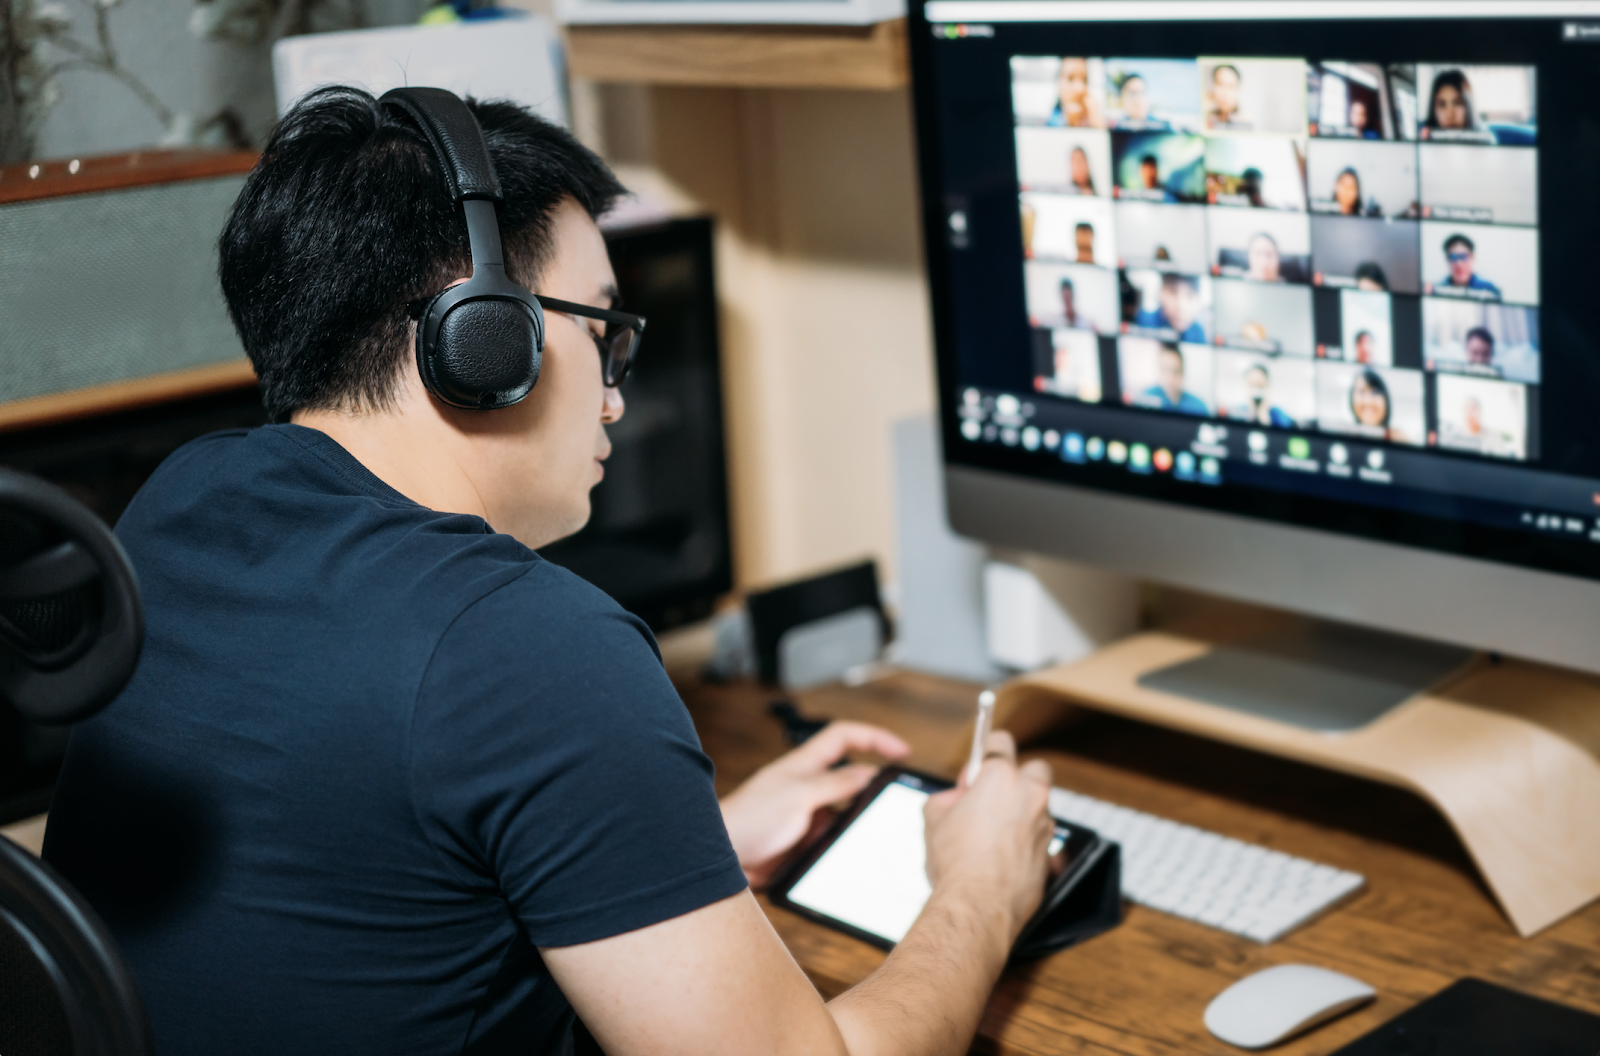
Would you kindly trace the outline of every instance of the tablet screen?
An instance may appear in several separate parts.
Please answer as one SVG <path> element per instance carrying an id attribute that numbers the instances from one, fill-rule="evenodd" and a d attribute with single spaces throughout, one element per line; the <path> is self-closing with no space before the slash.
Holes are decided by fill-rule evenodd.
<path id="1" fill-rule="evenodd" d="M 923 808 L 930 793 L 915 775 L 903 774 L 887 785 L 786 893 L 788 902 L 895 943 L 903 938 L 932 893 L 926 870 Z M 1052 857 L 1052 873 L 1065 864 L 1066 833 L 1059 829 L 1048 850 Z"/>
<path id="2" fill-rule="evenodd" d="M 923 808 L 930 793 L 911 785 L 903 778 L 888 784 L 788 892 L 789 901 L 896 943 L 902 939 L 932 893 L 926 873 Z"/>

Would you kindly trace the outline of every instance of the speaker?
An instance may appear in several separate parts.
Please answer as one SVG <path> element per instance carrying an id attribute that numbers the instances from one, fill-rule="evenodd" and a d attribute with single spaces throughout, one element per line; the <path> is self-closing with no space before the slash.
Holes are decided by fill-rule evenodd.
<path id="1" fill-rule="evenodd" d="M 218 281 L 217 242 L 228 212 L 257 156 L 246 152 L 156 151 L 110 157 L 18 165 L 0 171 L 0 335 L 0 429 L 252 384 L 255 378 L 229 319 Z"/>

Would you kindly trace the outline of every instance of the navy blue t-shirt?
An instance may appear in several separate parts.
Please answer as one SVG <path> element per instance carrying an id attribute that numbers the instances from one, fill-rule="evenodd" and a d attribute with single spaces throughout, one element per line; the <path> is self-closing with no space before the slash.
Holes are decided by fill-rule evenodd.
<path id="1" fill-rule="evenodd" d="M 645 627 L 601 592 L 472 516 L 435 513 L 397 494 L 323 433 L 291 425 L 214 434 L 174 453 L 137 496 L 116 529 L 142 581 L 148 637 L 135 679 L 108 709 L 75 729 L 52 809 L 44 853 L 102 913 L 122 948 L 144 999 L 161 1056 L 309 1053 L 440 1054 L 556 1051 L 567 1043 L 573 1016 L 536 950 L 594 941 L 673 918 L 738 892 L 746 885 L 720 816 L 709 762 Z"/>

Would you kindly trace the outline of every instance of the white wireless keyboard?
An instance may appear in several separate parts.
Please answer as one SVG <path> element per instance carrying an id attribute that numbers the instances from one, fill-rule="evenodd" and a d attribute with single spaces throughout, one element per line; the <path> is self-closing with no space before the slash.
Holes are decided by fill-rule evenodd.
<path id="1" fill-rule="evenodd" d="M 1361 888 L 1366 880 L 1361 876 L 1054 787 L 1048 803 L 1052 814 L 1062 820 L 1082 825 L 1121 845 L 1123 895 L 1131 901 L 1264 943 L 1275 941 Z"/>

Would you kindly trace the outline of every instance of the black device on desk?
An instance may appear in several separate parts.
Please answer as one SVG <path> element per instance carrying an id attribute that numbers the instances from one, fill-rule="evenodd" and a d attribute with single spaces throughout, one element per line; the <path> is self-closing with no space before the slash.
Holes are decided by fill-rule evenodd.
<path id="1" fill-rule="evenodd" d="M 925 866 L 923 807 L 929 796 L 952 787 L 951 781 L 893 766 L 885 768 L 819 838 L 784 869 L 769 890 L 773 903 L 884 949 L 892 948 L 907 932 L 930 895 Z M 1013 959 L 1033 959 L 1110 929 L 1121 921 L 1119 849 L 1092 831 L 1057 820 L 1050 848 L 1050 876 L 1042 904 L 1022 931 L 1012 951 Z"/>
<path id="2" fill-rule="evenodd" d="M 620 306 L 649 318 L 649 327 L 624 390 L 627 413 L 607 430 L 614 447 L 603 480 L 592 492 L 592 515 L 585 529 L 540 551 L 541 556 L 582 576 L 660 632 L 709 615 L 714 601 L 732 588 L 718 332 L 714 284 L 712 222 L 702 217 L 606 231 L 607 248 L 617 277 Z"/>
<path id="3" fill-rule="evenodd" d="M 1459 981 L 1338 1051 L 1337 1056 L 1406 1056 L 1432 1054 L 1443 1056 L 1498 1056 L 1514 1053 L 1530 1056 L 1591 1056 L 1600 1050 L 1600 1017 L 1469 977 Z"/>

